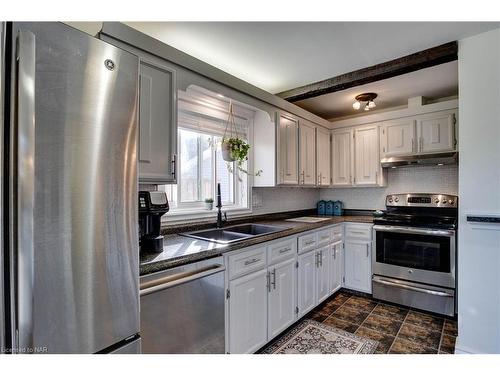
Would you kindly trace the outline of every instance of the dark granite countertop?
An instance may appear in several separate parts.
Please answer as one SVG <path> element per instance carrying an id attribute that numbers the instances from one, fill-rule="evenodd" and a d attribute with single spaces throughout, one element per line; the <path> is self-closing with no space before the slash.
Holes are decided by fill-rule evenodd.
<path id="1" fill-rule="evenodd" d="M 219 244 L 182 236 L 178 234 L 166 234 L 164 240 L 164 249 L 162 253 L 140 253 L 140 276 L 214 257 L 219 256 L 227 252 L 303 232 L 343 222 L 350 222 L 373 223 L 373 216 L 333 216 L 327 220 L 316 223 L 309 223 L 293 222 L 287 221 L 283 218 L 272 218 L 256 220 L 250 218 L 245 221 L 250 222 L 279 226 L 287 228 L 286 230 L 257 237 L 230 244 Z M 294 215 L 297 217 L 306 215 Z M 228 226 L 233 225 L 231 222 Z"/>

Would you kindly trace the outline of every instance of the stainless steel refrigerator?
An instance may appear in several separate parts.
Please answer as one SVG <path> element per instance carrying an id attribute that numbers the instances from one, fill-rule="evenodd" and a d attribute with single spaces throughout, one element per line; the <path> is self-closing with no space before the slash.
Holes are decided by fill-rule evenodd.
<path id="1" fill-rule="evenodd" d="M 2 220 L 2 304 L 2 343 L 4 351 L 22 352 L 77 353 L 140 352 L 139 323 L 137 175 L 138 57 L 60 23 L 5 23 L 2 69 L 4 120 L 1 124 L 3 140 L 1 156 Z"/>

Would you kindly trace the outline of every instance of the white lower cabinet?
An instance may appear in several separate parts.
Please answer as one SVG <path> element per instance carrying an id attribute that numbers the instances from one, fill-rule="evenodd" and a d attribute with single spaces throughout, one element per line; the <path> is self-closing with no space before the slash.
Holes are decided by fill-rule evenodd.
<path id="1" fill-rule="evenodd" d="M 267 338 L 268 291 L 267 284 L 268 278 L 266 269 L 264 269 L 229 282 L 230 297 L 229 300 L 229 353 L 252 353 L 267 343 Z"/>
<path id="2" fill-rule="evenodd" d="M 371 242 L 363 240 L 355 240 L 346 238 L 345 243 L 344 260 L 345 258 L 345 286 L 346 288 L 368 293 L 371 293 Z"/>
<path id="3" fill-rule="evenodd" d="M 330 293 L 333 293 L 340 289 L 342 285 L 343 269 L 343 241 L 338 241 L 332 244 L 330 256 Z"/>
<path id="4" fill-rule="evenodd" d="M 269 282 L 268 305 L 268 340 L 273 338 L 293 323 L 296 318 L 297 295 L 296 290 L 297 278 L 296 265 L 296 259 L 292 258 L 268 268 Z"/>
<path id="5" fill-rule="evenodd" d="M 301 317 L 316 306 L 316 298 L 315 275 L 316 261 L 317 259 L 315 250 L 298 256 L 298 301 L 297 305 L 299 310 L 298 315 Z"/>
<path id="6" fill-rule="evenodd" d="M 330 294 L 330 254 L 330 245 L 316 251 L 317 260 L 316 263 L 316 296 L 317 296 L 315 305 L 317 305 L 325 300 Z"/>

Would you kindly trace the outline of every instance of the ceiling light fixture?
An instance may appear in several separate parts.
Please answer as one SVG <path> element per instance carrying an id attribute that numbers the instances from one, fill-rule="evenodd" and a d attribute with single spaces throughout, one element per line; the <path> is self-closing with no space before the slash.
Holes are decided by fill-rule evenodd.
<path id="1" fill-rule="evenodd" d="M 353 109 L 358 110 L 361 108 L 361 102 L 365 102 L 364 110 L 367 111 L 376 107 L 374 100 L 378 95 L 375 93 L 362 93 L 364 94 L 360 94 L 355 97 L 355 101 L 352 106 L 353 106 Z"/>

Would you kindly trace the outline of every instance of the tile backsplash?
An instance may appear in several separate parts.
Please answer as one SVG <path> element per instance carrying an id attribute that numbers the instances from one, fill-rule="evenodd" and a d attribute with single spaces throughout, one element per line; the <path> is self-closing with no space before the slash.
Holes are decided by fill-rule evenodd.
<path id="1" fill-rule="evenodd" d="M 353 209 L 385 209 L 385 195 L 396 193 L 445 193 L 454 195 L 458 194 L 458 165 L 444 165 L 442 166 L 416 166 L 392 169 L 388 169 L 388 182 L 386 187 L 376 188 L 351 188 L 321 189 L 319 195 L 319 199 L 330 200 L 341 200 L 344 204 L 344 208 Z"/>

